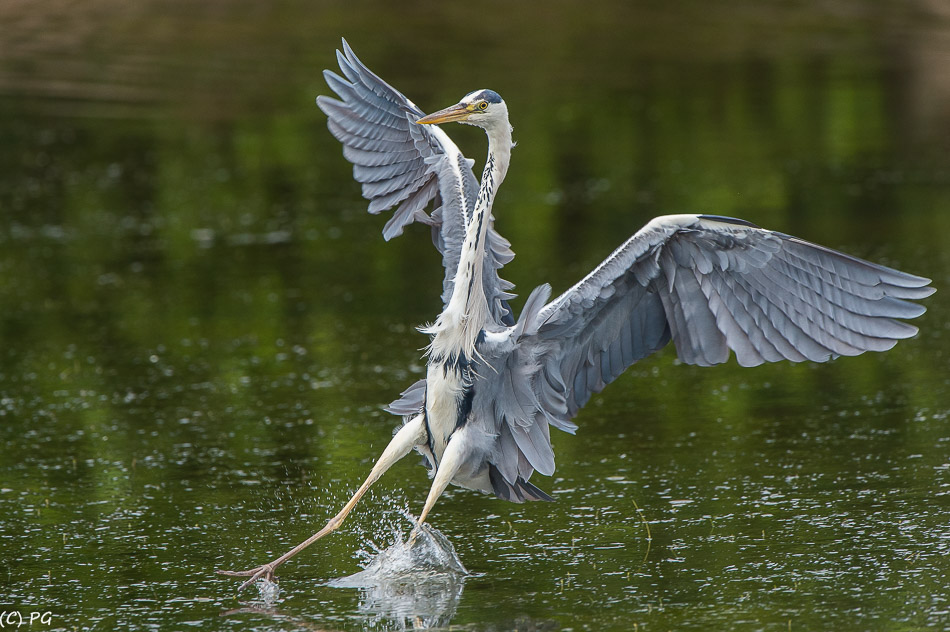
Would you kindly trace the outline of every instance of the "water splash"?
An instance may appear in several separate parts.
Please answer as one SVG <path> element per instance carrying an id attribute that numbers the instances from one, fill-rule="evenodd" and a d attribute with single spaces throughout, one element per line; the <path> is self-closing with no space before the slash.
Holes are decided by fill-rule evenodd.
<path id="1" fill-rule="evenodd" d="M 279 585 L 275 582 L 265 579 L 261 579 L 255 584 L 259 591 L 259 597 L 265 606 L 272 606 L 277 603 L 280 592 Z"/>
<path id="2" fill-rule="evenodd" d="M 394 530 L 396 542 L 386 549 L 364 554 L 366 559 L 363 570 L 352 575 L 332 580 L 327 585 L 338 588 L 358 588 L 361 592 L 360 609 L 377 617 L 396 621 L 414 628 L 445 627 L 454 615 L 463 590 L 465 578 L 468 573 L 448 539 L 434 527 L 424 524 L 414 537 L 404 541 L 401 530 Z M 414 522 L 407 513 L 403 516 Z"/>

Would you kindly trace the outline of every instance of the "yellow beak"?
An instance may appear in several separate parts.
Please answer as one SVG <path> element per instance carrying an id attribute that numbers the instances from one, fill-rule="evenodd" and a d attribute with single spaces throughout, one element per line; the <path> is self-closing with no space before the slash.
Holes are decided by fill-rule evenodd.
<path id="1" fill-rule="evenodd" d="M 472 111 L 467 105 L 457 104 L 422 117 L 415 122 L 418 124 L 438 124 L 459 121 L 463 121 L 468 118 Z"/>

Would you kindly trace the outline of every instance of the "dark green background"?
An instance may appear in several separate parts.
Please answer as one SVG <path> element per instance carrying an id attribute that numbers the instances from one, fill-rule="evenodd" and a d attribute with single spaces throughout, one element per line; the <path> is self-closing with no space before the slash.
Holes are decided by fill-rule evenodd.
<path id="1" fill-rule="evenodd" d="M 543 280 L 563 291 L 654 215 L 689 211 L 733 215 L 936 280 L 919 336 L 890 351 L 818 365 L 698 368 L 678 365 L 671 348 L 635 366 L 580 413 L 578 436 L 555 435 L 558 472 L 534 481 L 559 501 L 519 507 L 456 489 L 446 494 L 432 517 L 474 574 L 434 619 L 470 630 L 940 629 L 950 625 L 950 449 L 947 301 L 950 272 L 950 11 L 943 2 L 778 1 L 710 2 L 318 2 L 50 0 L 0 5 L 0 610 L 53 613 L 54 629 L 400 630 L 414 619 L 365 593 L 327 587 L 325 581 L 360 569 L 360 556 L 409 529 L 401 509 L 418 512 L 429 484 L 423 469 L 407 458 L 371 493 L 342 530 L 282 569 L 281 598 L 270 608 L 212 570 L 261 564 L 311 533 L 355 490 L 397 422 L 380 409 L 422 373 L 424 337 L 413 329 L 438 315 L 442 269 L 425 231 L 415 227 L 389 244 L 379 236 L 385 218 L 370 216 L 313 97 L 327 91 L 320 74 L 344 35 L 368 65 L 430 112 L 476 88 L 495 88 L 508 101 L 518 145 L 495 207 L 497 225 L 519 255 L 504 271 L 524 295 Z M 480 165 L 486 147 L 479 129 L 445 128 Z"/>

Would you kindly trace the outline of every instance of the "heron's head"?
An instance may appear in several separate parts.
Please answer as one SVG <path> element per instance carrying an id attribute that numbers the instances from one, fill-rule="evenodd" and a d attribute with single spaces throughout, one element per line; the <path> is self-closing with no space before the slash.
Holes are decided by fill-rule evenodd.
<path id="1" fill-rule="evenodd" d="M 477 126 L 488 129 L 496 125 L 508 124 L 508 115 L 507 106 L 499 94 L 491 90 L 484 89 L 472 92 L 465 96 L 459 103 L 421 118 L 415 122 L 419 124 L 438 124 L 450 122 L 458 122 Z"/>

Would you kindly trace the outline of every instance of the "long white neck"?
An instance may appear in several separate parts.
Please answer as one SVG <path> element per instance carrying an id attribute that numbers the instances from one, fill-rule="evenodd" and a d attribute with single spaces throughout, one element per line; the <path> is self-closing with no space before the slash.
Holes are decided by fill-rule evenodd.
<path id="1" fill-rule="evenodd" d="M 496 125 L 486 128 L 489 142 L 488 154 L 475 206 L 468 224 L 455 277 L 452 296 L 435 324 L 428 331 L 435 334 L 430 349 L 435 355 L 446 357 L 463 353 L 469 360 L 473 359 L 475 343 L 482 328 L 491 321 L 491 314 L 483 283 L 483 274 L 487 235 L 491 224 L 491 209 L 495 194 L 508 170 L 512 145 L 511 129 L 506 117 Z"/>

